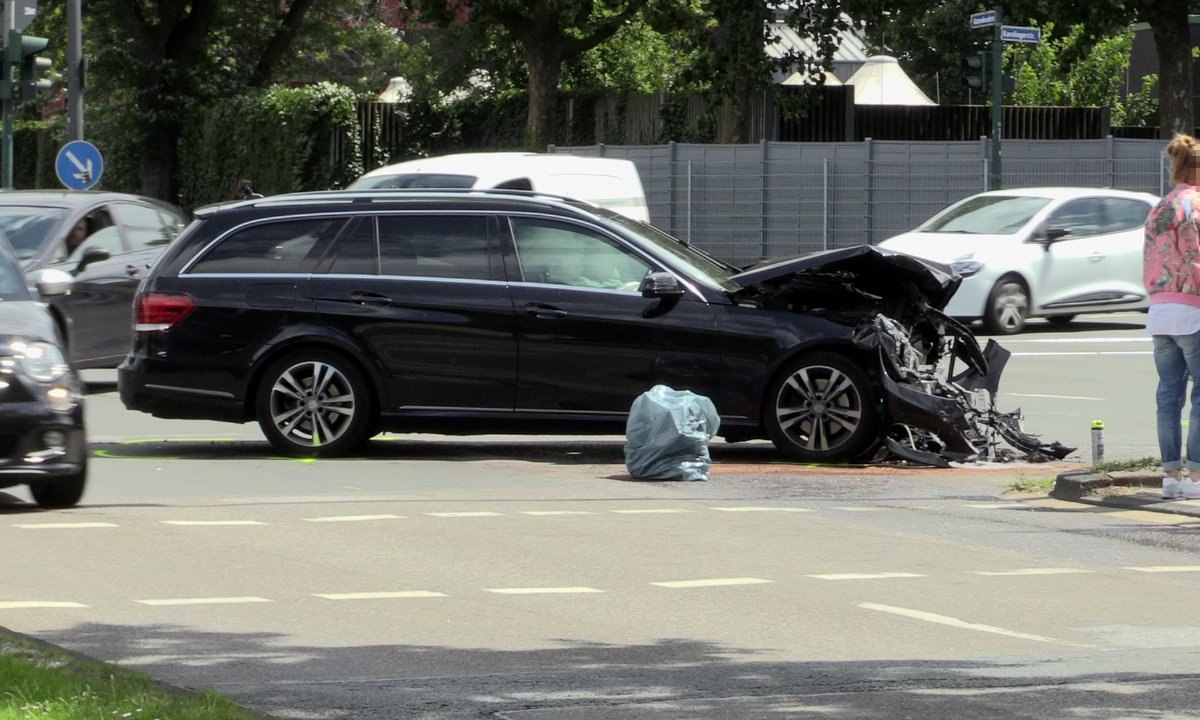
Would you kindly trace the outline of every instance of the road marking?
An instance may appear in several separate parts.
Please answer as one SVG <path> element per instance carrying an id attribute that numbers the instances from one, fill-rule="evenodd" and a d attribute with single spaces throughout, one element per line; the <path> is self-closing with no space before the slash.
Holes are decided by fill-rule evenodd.
<path id="1" fill-rule="evenodd" d="M 807 575 L 804 577 L 826 580 L 849 580 L 872 579 L 911 578 L 927 577 L 925 575 L 902 572 L 883 572 L 881 573 L 845 573 L 829 574 Z"/>
<path id="2" fill-rule="evenodd" d="M 974 623 L 947 616 L 939 615 L 911 609 L 873 603 L 859 603 L 858 607 L 865 609 L 878 611 L 958 628 L 972 630 L 1039 642 L 1061 644 L 1076 647 L 1093 647 L 1095 646 L 1044 636 L 1020 632 L 993 626 Z"/>
<path id="3" fill-rule="evenodd" d="M 487 511 L 464 511 L 462 512 L 444 512 L 426 513 L 426 515 L 435 517 L 452 518 L 483 517 L 495 517 L 502 516 L 502 513 Z"/>
<path id="4" fill-rule="evenodd" d="M 1005 393 L 1006 396 L 1015 397 L 1041 398 L 1050 399 L 1073 400 L 1103 401 L 1104 398 L 1085 396 L 1077 396 L 1057 395 L 1045 394 L 1023 393 Z"/>
<path id="5" fill-rule="evenodd" d="M 268 599 L 254 596 L 243 596 L 239 597 L 214 597 L 180 598 L 146 599 L 135 601 L 139 603 L 154 606 L 178 606 L 187 605 L 220 604 L 263 603 L 272 602 Z"/>
<path id="6" fill-rule="evenodd" d="M 604 590 L 588 587 L 531 587 L 527 588 L 497 588 L 485 589 L 486 592 L 501 594 L 572 594 L 595 593 L 604 593 Z"/>
<path id="7" fill-rule="evenodd" d="M 90 606 L 79 603 L 62 601 L 6 601 L 0 603 L 0 609 L 16 609 L 39 608 L 86 608 Z"/>
<path id="8" fill-rule="evenodd" d="M 1187 515 L 1166 513 L 1144 510 L 1116 510 L 1105 514 L 1109 517 L 1117 518 L 1162 525 L 1192 525 L 1197 523 L 1197 518 Z"/>
<path id="9" fill-rule="evenodd" d="M 444 593 L 425 591 L 383 591 L 381 592 L 335 593 L 315 593 L 316 597 L 332 600 L 360 600 L 406 598 L 422 598 L 449 597 Z"/>
<path id="10" fill-rule="evenodd" d="M 750 577 L 741 577 L 739 578 L 722 578 L 674 581 L 652 582 L 652 585 L 668 588 L 689 588 L 746 585 L 770 583 L 775 581 Z"/>
<path id="11" fill-rule="evenodd" d="M 1079 568 L 1025 568 L 1000 571 L 976 571 L 972 574 L 983 576 L 1010 576 L 1035 575 L 1087 574 L 1095 571 Z"/>
<path id="12" fill-rule="evenodd" d="M 119 527 L 119 525 L 113 523 L 99 522 L 86 522 L 64 523 L 45 523 L 15 524 L 14 527 L 24 529 L 79 529 L 110 528 Z"/>
<path id="13" fill-rule="evenodd" d="M 164 520 L 160 523 L 171 525 L 182 526 L 261 526 L 269 524 L 261 521 L 243 520 L 214 520 L 210 521 L 198 520 Z"/>
<path id="14" fill-rule="evenodd" d="M 813 510 L 805 508 L 771 507 L 739 506 L 731 507 L 712 507 L 711 510 L 726 512 L 813 512 Z"/>
<path id="15" fill-rule="evenodd" d="M 1153 354 L 1153 351 L 1062 351 L 1058 352 L 1015 352 L 1011 354 L 1015 357 L 1020 356 L 1026 357 L 1033 356 L 1148 356 Z"/>
<path id="16" fill-rule="evenodd" d="M 535 516 L 549 516 L 572 515 L 593 515 L 596 513 L 589 511 L 553 510 L 555 511 L 520 511 L 520 514 Z"/>
<path id="17" fill-rule="evenodd" d="M 620 510 L 614 510 L 611 512 L 622 514 L 672 514 L 693 513 L 693 510 L 681 509 L 624 509 Z"/>
<path id="18" fill-rule="evenodd" d="M 1124 343 L 1147 343 L 1152 342 L 1152 338 L 1148 336 L 1137 337 L 1089 338 L 1084 337 L 1072 338 L 1039 338 L 1005 339 L 1005 345 L 1016 343 L 1027 344 L 1061 344 Z"/>
<path id="19" fill-rule="evenodd" d="M 867 507 L 859 506 L 857 507 L 835 507 L 832 509 L 849 512 L 873 512 L 886 510 L 889 508 L 877 507 Z"/>
<path id="20" fill-rule="evenodd" d="M 1023 508 L 1029 506 L 1025 503 L 969 503 L 964 506 L 975 509 L 1000 509 Z"/>
<path id="21" fill-rule="evenodd" d="M 305 521 L 312 522 L 356 522 L 380 520 L 404 519 L 404 516 L 389 514 L 378 514 L 376 515 L 330 516 L 311 518 L 304 518 Z"/>
<path id="22" fill-rule="evenodd" d="M 1175 566 L 1152 566 L 1130 567 L 1124 567 L 1123 569 L 1132 571 L 1148 573 L 1177 573 L 1200 572 L 1200 565 L 1179 565 Z"/>

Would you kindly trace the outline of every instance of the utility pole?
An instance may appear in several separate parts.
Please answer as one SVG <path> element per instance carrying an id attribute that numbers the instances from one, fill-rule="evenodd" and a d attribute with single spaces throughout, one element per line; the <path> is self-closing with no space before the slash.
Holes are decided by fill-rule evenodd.
<path id="1" fill-rule="evenodd" d="M 66 0 L 67 37 L 67 76 L 68 92 L 67 107 L 68 111 L 67 136 L 68 141 L 82 140 L 84 135 L 84 115 L 83 111 L 85 83 L 85 63 L 82 52 L 82 38 L 81 33 L 82 17 L 81 8 L 82 0 Z"/>
<path id="2" fill-rule="evenodd" d="M 992 148 L 992 156 L 989 177 L 989 190 L 998 190 L 1002 188 L 1002 175 L 1001 160 L 1002 156 L 1003 116 L 1003 48 L 1001 11 L 998 7 L 993 28 L 992 53 Z"/>

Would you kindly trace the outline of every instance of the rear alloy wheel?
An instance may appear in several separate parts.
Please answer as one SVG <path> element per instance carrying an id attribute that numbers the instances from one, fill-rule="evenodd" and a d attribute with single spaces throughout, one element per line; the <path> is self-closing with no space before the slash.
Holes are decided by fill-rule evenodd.
<path id="1" fill-rule="evenodd" d="M 1012 335 L 1019 333 L 1025 328 L 1030 309 L 1029 293 L 1024 284 L 1015 278 L 1004 278 L 999 281 L 993 289 L 989 297 L 984 322 L 985 329 L 992 334 Z"/>
<path id="2" fill-rule="evenodd" d="M 289 355 L 273 363 L 262 376 L 256 395 L 256 414 L 263 433 L 275 448 L 289 455 L 329 457 L 343 455 L 357 447 L 368 439 L 374 422 L 369 388 L 362 374 L 351 362 L 334 353 L 311 349 Z"/>
<path id="3" fill-rule="evenodd" d="M 866 451 L 878 441 L 879 414 L 867 375 L 855 362 L 842 355 L 826 352 L 816 352 L 801 357 L 786 368 L 773 383 L 768 391 L 764 419 L 767 432 L 778 449 L 792 459 L 808 462 L 839 462 L 851 460 Z"/>

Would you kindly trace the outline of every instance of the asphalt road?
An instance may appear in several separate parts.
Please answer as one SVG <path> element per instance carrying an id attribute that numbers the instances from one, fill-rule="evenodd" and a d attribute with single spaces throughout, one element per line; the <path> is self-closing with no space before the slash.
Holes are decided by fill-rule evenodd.
<path id="1" fill-rule="evenodd" d="M 1004 493 L 1014 477 L 1049 477 L 1066 466 L 1029 465 L 943 470 L 805 468 L 777 463 L 768 445 L 713 445 L 714 471 L 707 483 L 632 482 L 623 469 L 620 439 L 388 436 L 358 458 L 309 462 L 274 457 L 254 426 L 162 422 L 122 410 L 110 387 L 99 384 L 88 411 L 97 455 L 86 503 L 70 511 L 39 512 L 16 489 L 0 495 L 0 541 L 8 565 L 0 589 L 0 625 L 191 688 L 214 688 L 278 718 L 744 719 L 771 718 L 1193 718 L 1200 626 L 1190 610 L 1200 585 L 1195 519 L 1119 510 Z M 1153 455 L 1153 371 L 1138 315 L 1061 332 L 1034 332 L 1002 342 L 1014 352 L 1001 388 L 1001 405 L 1019 398 L 1030 431 L 1067 442 L 1086 442 L 1091 418 L 1105 418 L 1110 455 Z"/>

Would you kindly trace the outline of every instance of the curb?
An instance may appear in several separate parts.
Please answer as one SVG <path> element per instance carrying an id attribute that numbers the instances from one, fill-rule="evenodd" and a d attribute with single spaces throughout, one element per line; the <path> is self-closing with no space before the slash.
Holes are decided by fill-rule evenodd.
<path id="1" fill-rule="evenodd" d="M 1200 518 L 1200 501 L 1187 501 L 1176 499 L 1162 499 L 1159 493 L 1162 477 L 1161 472 L 1131 471 L 1121 471 L 1103 474 L 1085 470 L 1073 470 L 1059 474 L 1050 496 L 1056 499 L 1102 506 L 1158 512 Z M 1119 492 L 1120 488 L 1145 488 L 1149 492 Z"/>

